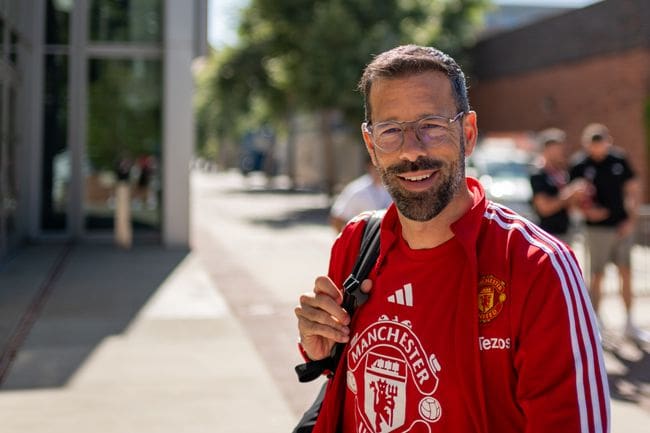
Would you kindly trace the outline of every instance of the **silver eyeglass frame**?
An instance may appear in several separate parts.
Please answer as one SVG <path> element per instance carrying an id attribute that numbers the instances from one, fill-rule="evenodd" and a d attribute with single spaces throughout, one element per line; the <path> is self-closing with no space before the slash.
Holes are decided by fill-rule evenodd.
<path id="1" fill-rule="evenodd" d="M 401 140 L 399 146 L 393 150 L 385 150 L 376 140 L 373 133 L 373 126 L 370 122 L 364 122 L 362 125 L 362 130 L 367 133 L 372 139 L 375 146 L 385 153 L 392 153 L 401 149 L 404 143 L 405 132 L 407 128 L 412 128 L 414 131 L 418 140 L 423 143 L 418 131 L 417 125 L 421 122 L 427 120 L 443 120 L 447 122 L 447 129 L 452 124 L 462 118 L 462 116 L 467 113 L 464 111 L 459 111 L 452 119 L 444 116 L 434 115 L 425 116 L 419 119 L 411 121 L 405 121 L 401 122 L 395 121 L 391 121 L 381 122 L 374 126 L 374 127 L 378 127 L 382 125 L 393 125 L 401 129 Z"/>

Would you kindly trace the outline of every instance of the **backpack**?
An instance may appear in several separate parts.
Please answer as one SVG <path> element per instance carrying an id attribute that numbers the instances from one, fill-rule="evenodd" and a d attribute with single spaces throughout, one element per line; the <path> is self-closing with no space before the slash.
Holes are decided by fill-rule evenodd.
<path id="1" fill-rule="evenodd" d="M 360 290 L 361 282 L 367 277 L 374 265 L 379 254 L 380 223 L 383 217 L 384 212 L 374 212 L 369 217 L 365 226 L 359 252 L 351 273 L 343 283 L 344 293 L 343 306 L 350 315 L 367 300 L 368 295 Z M 328 379 L 332 377 L 343 352 L 344 343 L 337 343 L 331 356 L 322 360 L 312 361 L 297 365 L 295 369 L 299 382 L 307 382 L 312 381 L 321 376 L 325 371 L 329 371 Z M 318 417 L 323 401 L 328 382 L 326 380 L 313 403 L 307 410 L 294 429 L 292 433 L 311 433 Z"/>

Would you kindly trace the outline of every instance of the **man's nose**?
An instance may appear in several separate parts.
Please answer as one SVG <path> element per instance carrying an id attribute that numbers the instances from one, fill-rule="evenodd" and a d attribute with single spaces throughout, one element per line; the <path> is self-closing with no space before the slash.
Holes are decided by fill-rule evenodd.
<path id="1" fill-rule="evenodd" d="M 417 160 L 417 158 L 426 154 L 426 150 L 424 145 L 419 138 L 414 127 L 410 126 L 404 128 L 403 137 L 403 141 L 400 153 L 401 158 L 406 160 L 413 161 Z"/>

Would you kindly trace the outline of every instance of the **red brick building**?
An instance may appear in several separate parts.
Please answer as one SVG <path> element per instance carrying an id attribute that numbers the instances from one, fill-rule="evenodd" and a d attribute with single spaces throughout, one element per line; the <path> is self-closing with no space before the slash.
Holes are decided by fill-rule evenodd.
<path id="1" fill-rule="evenodd" d="M 549 127 L 564 128 L 574 151 L 579 148 L 581 131 L 586 124 L 599 121 L 609 127 L 616 144 L 626 150 L 630 160 L 642 181 L 646 202 L 650 196 L 650 0 L 607 0 L 585 8 L 576 10 L 543 20 L 528 26 L 493 36 L 480 41 L 474 49 L 474 71 L 470 79 L 470 96 L 472 104 L 479 114 L 479 127 L 482 132 L 515 131 L 527 130 L 536 131 Z"/>

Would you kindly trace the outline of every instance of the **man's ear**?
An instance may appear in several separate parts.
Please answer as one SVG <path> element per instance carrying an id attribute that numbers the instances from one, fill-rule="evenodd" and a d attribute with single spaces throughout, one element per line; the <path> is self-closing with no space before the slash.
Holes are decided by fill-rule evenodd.
<path id="1" fill-rule="evenodd" d="M 465 140 L 465 157 L 470 156 L 473 152 L 475 148 L 477 142 L 478 136 L 477 115 L 475 111 L 470 110 L 468 113 L 463 116 L 463 132 Z"/>
<path id="2" fill-rule="evenodd" d="M 364 124 L 361 128 L 362 135 L 366 149 L 370 157 L 372 162 L 375 167 L 377 166 L 377 162 L 376 157 L 374 145 L 372 141 L 372 139 L 370 135 L 366 129 Z"/>

